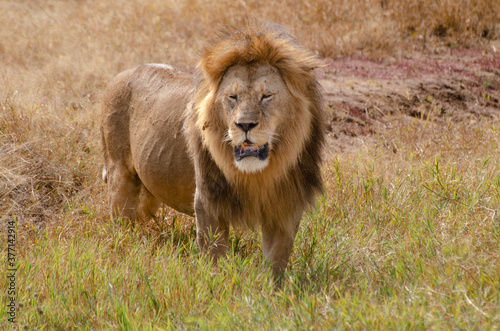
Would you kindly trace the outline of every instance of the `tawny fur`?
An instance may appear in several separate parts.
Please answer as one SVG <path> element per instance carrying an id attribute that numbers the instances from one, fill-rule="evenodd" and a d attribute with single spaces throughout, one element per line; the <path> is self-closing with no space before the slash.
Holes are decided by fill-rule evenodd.
<path id="1" fill-rule="evenodd" d="M 322 191 L 320 171 L 320 155 L 324 140 L 324 129 L 320 88 L 312 70 L 319 65 L 316 57 L 301 46 L 279 26 L 251 21 L 239 29 L 226 29 L 206 47 L 194 76 L 187 75 L 170 67 L 154 65 L 143 65 L 121 73 L 108 86 L 105 93 L 102 117 L 102 132 L 106 171 L 114 216 L 122 216 L 134 221 L 136 217 L 148 217 L 156 212 L 160 201 L 182 212 L 196 216 L 199 246 L 216 256 L 223 255 L 227 249 L 229 226 L 262 227 L 264 255 L 272 262 L 275 275 L 279 275 L 287 265 L 296 232 L 304 209 L 313 204 L 315 196 Z M 254 172 L 242 172 L 235 163 L 234 147 L 242 133 L 234 125 L 241 117 L 254 119 L 258 126 L 250 133 L 257 141 L 269 139 L 269 156 L 264 168 Z M 233 88 L 242 90 L 241 101 L 233 110 L 229 104 L 227 93 Z M 274 93 L 274 99 L 266 106 L 260 101 L 265 88 L 278 88 L 282 89 Z M 210 233 L 219 234 L 213 242 L 207 241 Z M 243 82 L 244 89 L 235 82 Z"/>

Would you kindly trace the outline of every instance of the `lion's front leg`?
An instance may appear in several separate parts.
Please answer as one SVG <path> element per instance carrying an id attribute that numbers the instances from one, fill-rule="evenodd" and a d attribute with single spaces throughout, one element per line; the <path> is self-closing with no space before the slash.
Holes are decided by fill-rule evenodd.
<path id="1" fill-rule="evenodd" d="M 214 217 L 206 212 L 201 199 L 196 198 L 194 203 L 197 229 L 197 242 L 202 252 L 207 252 L 217 261 L 219 257 L 223 257 L 226 255 L 229 245 L 229 228 L 226 222 L 220 218 Z"/>
<path id="2" fill-rule="evenodd" d="M 264 257 L 272 263 L 272 269 L 275 280 L 279 281 L 287 266 L 292 250 L 295 238 L 301 219 L 302 213 L 299 214 L 301 215 L 291 220 L 289 224 L 290 228 L 286 231 L 276 226 L 272 227 L 266 226 L 262 227 L 263 251 Z"/>

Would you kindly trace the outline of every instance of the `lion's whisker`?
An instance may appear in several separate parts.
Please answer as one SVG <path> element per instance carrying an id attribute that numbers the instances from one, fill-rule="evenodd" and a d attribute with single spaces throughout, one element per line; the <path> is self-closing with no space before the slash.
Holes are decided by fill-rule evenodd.
<path id="1" fill-rule="evenodd" d="M 279 143 L 280 141 L 280 134 L 276 132 L 272 132 L 270 135 L 269 139 L 270 143 L 275 144 L 275 143 Z"/>
<path id="2" fill-rule="evenodd" d="M 230 144 L 232 143 L 232 139 L 229 134 L 229 130 L 230 129 L 226 130 L 222 140 L 224 142 L 228 142 Z"/>

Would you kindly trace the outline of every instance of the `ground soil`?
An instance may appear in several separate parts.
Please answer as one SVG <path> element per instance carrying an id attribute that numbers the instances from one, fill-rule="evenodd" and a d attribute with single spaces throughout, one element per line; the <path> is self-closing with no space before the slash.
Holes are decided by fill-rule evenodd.
<path id="1" fill-rule="evenodd" d="M 325 99 L 328 109 L 328 149 L 333 153 L 355 151 L 373 136 L 372 134 L 387 127 L 395 116 L 425 120 L 429 119 L 438 124 L 450 119 L 458 121 L 469 120 L 478 122 L 485 119 L 500 121 L 500 52 L 492 45 L 491 51 L 464 49 L 445 49 L 440 52 L 415 54 L 411 57 L 403 59 L 390 58 L 383 61 L 370 60 L 360 56 L 327 60 L 325 67 L 318 70 L 319 81 L 323 87 Z"/>

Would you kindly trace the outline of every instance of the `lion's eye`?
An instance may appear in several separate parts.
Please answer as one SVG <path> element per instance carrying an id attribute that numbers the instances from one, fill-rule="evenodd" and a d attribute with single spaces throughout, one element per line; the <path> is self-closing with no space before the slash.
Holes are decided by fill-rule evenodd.
<path id="1" fill-rule="evenodd" d="M 237 95 L 229 95 L 228 97 L 231 101 L 236 102 L 238 98 Z"/>
<path id="2" fill-rule="evenodd" d="M 271 94 L 264 94 L 263 96 L 262 94 L 261 101 L 262 102 L 267 101 L 271 99 L 272 99 L 273 95 Z"/>

